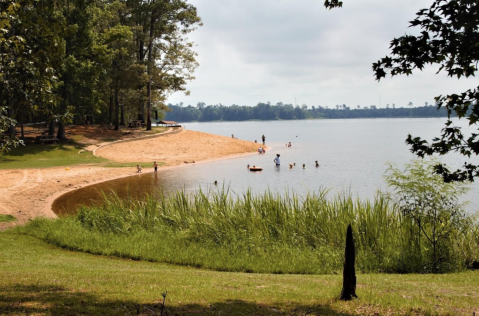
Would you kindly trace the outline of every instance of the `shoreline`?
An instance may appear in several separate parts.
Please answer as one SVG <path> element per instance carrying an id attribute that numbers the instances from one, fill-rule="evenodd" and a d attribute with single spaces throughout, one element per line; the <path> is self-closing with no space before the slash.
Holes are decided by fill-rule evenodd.
<path id="1" fill-rule="evenodd" d="M 44 212 L 49 212 L 53 213 L 55 219 L 57 217 L 52 208 L 54 201 L 65 194 L 79 189 L 91 186 L 97 185 L 97 184 L 124 178 L 131 177 L 138 175 L 138 173 L 134 172 L 130 173 L 121 175 L 108 179 L 104 180 L 106 179 L 96 181 L 82 185 L 77 186 L 77 187 L 60 191 L 48 197 L 45 201 L 46 205 L 45 206 Z M 190 165 L 202 164 L 207 163 L 212 163 L 212 162 L 241 157 L 255 154 L 259 154 L 256 152 L 238 154 L 222 157 L 214 158 L 198 161 L 194 163 L 182 164 L 171 166 L 166 166 L 158 167 L 158 172 L 173 169 L 186 167 Z M 145 173 L 142 169 L 142 174 L 149 174 L 154 173 L 154 170 L 150 170 Z M 265 146 L 266 149 L 271 150 L 272 147 Z M 129 170 L 135 167 L 128 167 Z"/>
<path id="2" fill-rule="evenodd" d="M 0 170 L 0 176 L 4 180 L 0 187 L 0 213 L 14 216 L 16 221 L 5 223 L 0 223 L 0 230 L 23 224 L 36 217 L 54 218 L 58 217 L 52 210 L 52 203 L 59 197 L 66 193 L 82 188 L 104 182 L 136 175 L 135 167 L 123 167 L 115 168 L 90 165 L 76 165 L 68 168 L 60 167 L 25 169 L 12 169 Z M 105 144 L 94 149 L 96 155 L 111 160 L 119 162 L 131 162 L 131 157 L 122 157 L 129 155 L 133 148 L 135 162 L 143 161 L 152 164 L 154 160 L 167 164 L 158 168 L 159 171 L 190 165 L 195 160 L 194 164 L 206 163 L 249 155 L 256 154 L 259 144 L 253 142 L 235 139 L 223 136 L 198 132 L 182 130 L 173 134 L 169 133 L 130 140 L 126 142 L 116 142 Z M 151 170 L 142 173 L 154 173 L 152 166 Z M 166 159 L 152 157 L 163 155 Z M 114 160 L 107 157 L 114 155 Z M 272 150 L 267 145 L 267 150 Z"/>

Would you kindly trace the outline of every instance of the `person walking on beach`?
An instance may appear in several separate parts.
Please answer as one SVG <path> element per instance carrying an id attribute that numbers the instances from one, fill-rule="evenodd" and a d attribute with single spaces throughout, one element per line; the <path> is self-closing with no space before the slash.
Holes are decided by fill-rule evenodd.
<path id="1" fill-rule="evenodd" d="M 265 145 L 265 137 L 263 133 L 262 138 L 263 145 Z"/>
<path id="2" fill-rule="evenodd" d="M 137 166 L 137 173 L 141 173 L 142 168 L 138 165 Z"/>
<path id="3" fill-rule="evenodd" d="M 154 171 L 156 174 L 158 166 L 158 165 L 156 161 L 155 160 L 153 165 L 154 167 Z"/>
<path id="4" fill-rule="evenodd" d="M 274 163 L 275 161 L 276 166 L 280 166 L 280 156 L 278 153 L 274 159 Z"/>

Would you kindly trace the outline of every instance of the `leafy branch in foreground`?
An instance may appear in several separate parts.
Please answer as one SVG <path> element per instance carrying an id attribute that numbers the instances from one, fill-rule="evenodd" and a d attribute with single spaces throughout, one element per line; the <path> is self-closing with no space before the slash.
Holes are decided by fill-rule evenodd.
<path id="1" fill-rule="evenodd" d="M 426 65 L 439 65 L 438 73 L 444 70 L 449 77 L 468 78 L 475 75 L 479 58 L 479 2 L 472 0 L 455 1 L 447 0 L 435 0 L 428 9 L 421 9 L 416 13 L 417 17 L 410 23 L 410 27 L 418 27 L 421 31 L 419 36 L 406 35 L 393 39 L 390 46 L 391 55 L 381 59 L 372 66 L 375 76 L 378 81 L 389 73 L 393 76 L 405 74 L 410 76 L 415 69 L 423 70 Z M 411 152 L 420 157 L 429 156 L 435 154 L 444 155 L 450 152 L 457 152 L 468 158 L 479 155 L 479 142 L 477 132 L 465 136 L 460 127 L 452 127 L 451 117 L 454 113 L 460 118 L 465 118 L 469 121 L 469 125 L 475 125 L 479 118 L 479 87 L 458 94 L 440 95 L 435 98 L 438 110 L 443 107 L 447 108 L 448 118 L 440 136 L 433 139 L 431 143 L 418 137 L 408 136 L 405 142 L 411 146 Z M 454 171 L 450 170 L 440 163 L 435 166 L 435 172 L 441 175 L 446 182 L 472 180 L 479 175 L 479 166 L 466 161 L 461 168 Z M 326 0 L 324 6 L 329 9 L 342 6 L 342 2 L 337 0 Z"/>

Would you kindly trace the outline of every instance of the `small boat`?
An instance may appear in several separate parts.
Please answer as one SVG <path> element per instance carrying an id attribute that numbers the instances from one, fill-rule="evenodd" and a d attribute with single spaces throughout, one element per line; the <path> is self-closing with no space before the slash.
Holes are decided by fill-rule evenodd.
<path id="1" fill-rule="evenodd" d="M 264 169 L 261 167 L 253 166 L 248 169 L 251 171 L 261 171 Z"/>

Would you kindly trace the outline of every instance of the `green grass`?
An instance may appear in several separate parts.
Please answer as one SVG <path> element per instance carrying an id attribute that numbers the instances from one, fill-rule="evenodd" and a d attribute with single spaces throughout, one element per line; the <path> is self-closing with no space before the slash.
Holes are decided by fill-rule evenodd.
<path id="1" fill-rule="evenodd" d="M 94 156 L 92 152 L 82 150 L 83 146 L 77 145 L 62 145 L 46 144 L 44 145 L 32 144 L 27 146 L 23 146 L 13 149 L 7 154 L 0 154 L 0 169 L 15 169 L 38 168 L 44 168 L 60 166 L 70 166 L 84 164 L 93 164 L 104 167 L 136 167 L 140 162 L 123 163 L 115 162 L 99 157 Z M 160 166 L 165 163 L 159 163 Z"/>
<path id="2" fill-rule="evenodd" d="M 0 214 L 0 222 L 11 222 L 16 221 L 16 218 L 14 216 L 10 215 L 8 215 Z"/>
<path id="3" fill-rule="evenodd" d="M 160 312 L 153 306 L 162 300 L 161 293 L 167 290 L 166 304 L 168 315 L 316 315 L 335 316 L 368 315 L 469 315 L 478 310 L 479 292 L 479 271 L 440 275 L 429 275 L 411 274 L 406 275 L 358 274 L 358 299 L 351 302 L 342 302 L 337 299 L 341 289 L 341 275 L 281 275 L 217 272 L 162 264 L 101 257 L 59 249 L 31 237 L 13 234 L 8 232 L 0 233 L 0 315 L 137 315 L 137 307 L 142 315 L 154 315 L 148 308 Z"/>
<path id="4" fill-rule="evenodd" d="M 37 168 L 44 168 L 60 166 L 70 166 L 84 164 L 93 164 L 104 167 L 134 167 L 141 162 L 121 163 L 115 162 L 99 157 L 94 156 L 91 152 L 83 151 L 79 153 L 84 147 L 84 145 L 77 144 L 85 137 L 81 135 L 72 135 L 73 142 L 69 144 L 30 144 L 13 148 L 7 153 L 0 153 L 0 169 L 14 169 Z M 142 131 L 143 136 L 153 135 L 161 133 L 168 129 L 165 127 L 158 127 L 154 126 L 151 131 Z M 113 136 L 101 138 L 101 142 L 108 142 L 122 139 L 123 135 L 119 133 L 116 137 Z M 159 162 L 160 166 L 166 164 Z"/>
<path id="5" fill-rule="evenodd" d="M 0 154 L 0 169 L 14 169 L 37 168 L 44 168 L 58 166 L 69 166 L 81 164 L 103 163 L 109 161 L 102 158 L 96 157 L 90 152 L 83 151 L 82 153 L 78 153 L 84 147 L 72 145 L 64 145 L 44 144 L 46 145 L 30 144 L 32 145 L 23 146 L 13 149 L 7 154 Z"/>
<path id="6" fill-rule="evenodd" d="M 158 200 L 151 198 L 141 201 L 129 199 L 122 200 L 115 196 L 109 196 L 102 206 L 81 209 L 77 216 L 62 218 L 56 221 L 37 219 L 23 227 L 16 228 L 17 232 L 30 235 L 67 249 L 111 256 L 192 266 L 222 271 L 237 271 L 263 273 L 324 274 L 341 272 L 346 228 L 352 222 L 356 242 L 357 256 L 357 270 L 367 272 L 399 272 L 460 271 L 479 259 L 479 234 L 477 224 L 467 217 L 463 223 L 441 246 L 442 260 L 438 266 L 432 267 L 431 247 L 425 238 L 417 240 L 415 228 L 410 219 L 403 217 L 393 204 L 379 196 L 373 202 L 354 200 L 345 194 L 328 199 L 324 190 L 301 199 L 293 195 L 280 196 L 270 193 L 254 196 L 249 192 L 235 199 L 226 192 L 205 194 L 201 192 L 191 195 L 180 192 Z"/>

